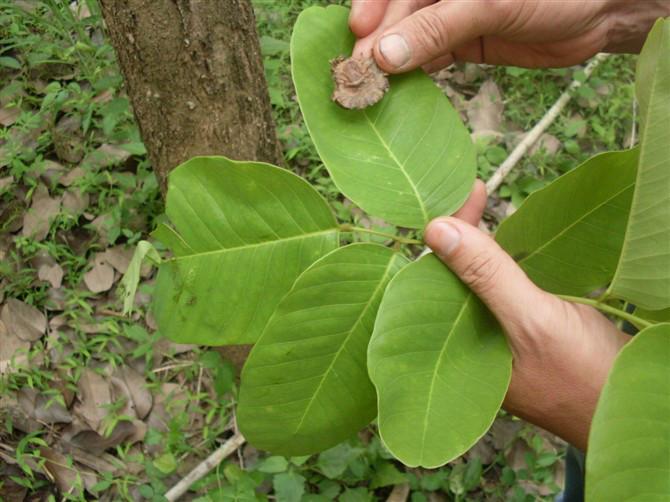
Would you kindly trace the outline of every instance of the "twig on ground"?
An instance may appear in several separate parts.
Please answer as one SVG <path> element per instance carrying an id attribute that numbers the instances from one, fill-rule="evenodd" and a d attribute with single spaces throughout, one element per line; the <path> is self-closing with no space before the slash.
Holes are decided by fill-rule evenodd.
<path id="1" fill-rule="evenodd" d="M 245 442 L 245 438 L 238 432 L 237 432 L 230 438 L 206 459 L 195 467 L 192 471 L 169 490 L 165 495 L 165 499 L 170 502 L 174 502 L 184 495 L 193 484 L 202 478 L 215 468 L 227 457 L 237 450 Z"/>
<path id="2" fill-rule="evenodd" d="M 408 499 L 410 492 L 410 487 L 408 483 L 403 484 L 395 485 L 391 492 L 385 502 L 404 502 Z"/>
<path id="3" fill-rule="evenodd" d="M 486 183 L 487 194 L 490 195 L 496 191 L 502 183 L 504 179 L 526 153 L 560 114 L 563 109 L 570 100 L 573 94 L 592 73 L 601 62 L 609 56 L 606 54 L 600 53 L 593 58 L 584 69 L 584 78 L 579 80 L 574 79 L 569 86 L 535 126 L 530 130 L 519 144 L 514 149 L 504 162 L 498 167 L 494 173 Z"/>

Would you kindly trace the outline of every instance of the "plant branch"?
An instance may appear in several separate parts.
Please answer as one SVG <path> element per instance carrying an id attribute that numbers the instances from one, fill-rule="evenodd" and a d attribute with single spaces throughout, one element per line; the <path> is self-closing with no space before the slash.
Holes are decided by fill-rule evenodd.
<path id="1" fill-rule="evenodd" d="M 239 447 L 245 443 L 245 439 L 241 433 L 237 432 L 207 458 L 193 469 L 187 476 L 182 479 L 165 494 L 165 499 L 170 502 L 174 502 L 184 495 L 193 484 L 202 478 L 221 463 L 227 457 L 237 450 Z"/>
<path id="2" fill-rule="evenodd" d="M 610 314 L 619 318 L 630 322 L 641 329 L 649 327 L 654 324 L 639 317 L 617 308 L 606 304 L 596 299 L 585 298 L 566 295 L 556 295 L 559 297 L 570 302 L 583 304 L 591 306 L 605 313 Z"/>
<path id="3" fill-rule="evenodd" d="M 339 227 L 340 231 L 344 232 L 359 233 L 365 233 L 379 236 L 387 238 L 403 244 L 412 244 L 421 245 L 424 243 L 419 240 L 407 238 L 392 234 L 388 233 L 351 225 L 347 224 L 340 224 Z"/>
<path id="4" fill-rule="evenodd" d="M 494 173 L 486 183 L 487 194 L 490 195 L 497 190 L 502 183 L 504 179 L 520 160 L 558 116 L 566 105 L 570 100 L 573 94 L 591 74 L 594 70 L 608 55 L 601 53 L 595 56 L 591 61 L 583 70 L 584 74 L 584 78 L 579 80 L 574 79 L 569 86 L 535 126 L 530 130 L 519 144 L 514 149 L 503 163 L 498 167 Z"/>

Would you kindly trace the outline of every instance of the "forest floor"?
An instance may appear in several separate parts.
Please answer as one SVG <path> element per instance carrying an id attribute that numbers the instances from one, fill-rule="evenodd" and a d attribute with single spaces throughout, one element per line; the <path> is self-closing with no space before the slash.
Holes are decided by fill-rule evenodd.
<path id="1" fill-rule="evenodd" d="M 237 369 L 215 349 L 174 344 L 161 337 L 147 308 L 151 298 L 153 271 L 145 267 L 133 318 L 124 318 L 117 288 L 138 241 L 146 238 L 163 213 L 162 200 L 126 96 L 112 48 L 103 33 L 100 14 L 95 2 L 62 2 L 54 0 L 0 0 L 0 500 L 165 500 L 163 494 L 232 433 Z M 186 499 L 309 501 L 338 499 L 349 502 L 383 499 L 420 501 L 465 500 L 552 500 L 563 484 L 565 443 L 502 412 L 489 433 L 463 457 L 438 470 L 408 469 L 390 458 L 371 428 L 349 441 L 313 457 L 270 457 L 246 444 L 194 486 Z M 612 56 L 606 59 L 492 198 L 485 218 L 491 229 L 527 196 L 596 152 L 629 147 L 634 137 L 634 57 Z M 486 180 L 573 79 L 583 76 L 582 68 L 534 71 L 459 63 L 435 76 L 471 129 L 477 146 L 479 176 Z M 273 110 L 288 167 L 308 180 L 331 202 L 340 220 L 387 231 L 387 223 L 366 216 L 338 193 L 318 157 L 302 121 L 289 75 L 289 36 L 297 14 L 314 0 L 254 1 Z"/>

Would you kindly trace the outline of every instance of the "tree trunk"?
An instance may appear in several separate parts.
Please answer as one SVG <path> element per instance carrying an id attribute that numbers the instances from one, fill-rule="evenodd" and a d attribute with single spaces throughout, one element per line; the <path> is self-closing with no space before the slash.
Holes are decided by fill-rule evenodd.
<path id="1" fill-rule="evenodd" d="M 126 82 L 127 88 L 147 151 L 162 188 L 165 192 L 167 173 L 177 165 L 196 155 L 218 154 L 240 160 L 257 160 L 280 164 L 282 158 L 274 126 L 256 31 L 254 15 L 250 0 L 101 0 L 102 12 Z"/>

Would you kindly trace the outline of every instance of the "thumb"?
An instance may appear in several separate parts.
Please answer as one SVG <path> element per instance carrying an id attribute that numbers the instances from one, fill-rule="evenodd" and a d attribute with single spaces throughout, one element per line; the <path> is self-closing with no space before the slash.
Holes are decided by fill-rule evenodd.
<path id="1" fill-rule="evenodd" d="M 389 73 L 397 73 L 412 70 L 443 56 L 447 56 L 457 48 L 486 34 L 490 34 L 502 20 L 495 7 L 498 3 L 485 0 L 465 1 L 442 1 L 419 10 L 395 24 L 380 36 L 374 50 L 374 56 L 380 68 Z"/>
<path id="2" fill-rule="evenodd" d="M 536 314 L 545 317 L 539 310 L 546 305 L 552 305 L 554 297 L 538 288 L 515 262 L 493 239 L 477 228 L 456 218 L 439 218 L 429 223 L 425 232 L 425 240 L 435 253 L 491 310 L 508 333 L 515 332 Z"/>

